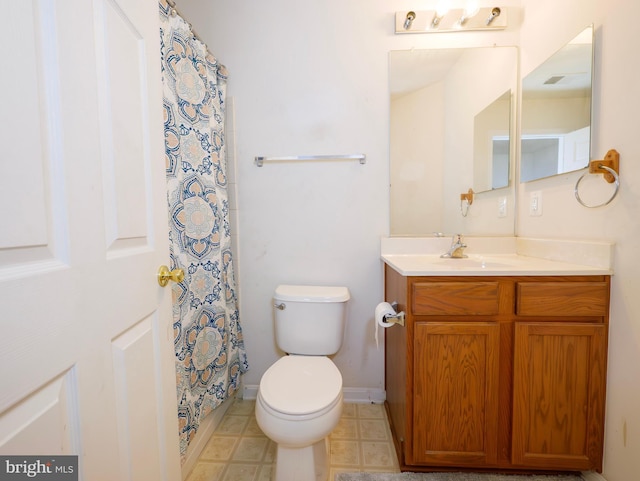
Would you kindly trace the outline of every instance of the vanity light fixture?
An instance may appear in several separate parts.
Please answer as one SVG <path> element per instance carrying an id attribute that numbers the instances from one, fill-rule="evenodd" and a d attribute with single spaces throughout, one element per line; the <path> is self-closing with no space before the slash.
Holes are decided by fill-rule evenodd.
<path id="1" fill-rule="evenodd" d="M 467 4 L 466 8 L 448 9 L 448 3 L 439 3 L 437 9 L 433 10 L 419 11 L 414 10 L 408 11 L 396 12 L 395 34 L 420 33 L 455 32 L 466 31 L 498 30 L 507 28 L 507 9 L 502 7 L 477 7 L 477 0 L 470 0 Z"/>

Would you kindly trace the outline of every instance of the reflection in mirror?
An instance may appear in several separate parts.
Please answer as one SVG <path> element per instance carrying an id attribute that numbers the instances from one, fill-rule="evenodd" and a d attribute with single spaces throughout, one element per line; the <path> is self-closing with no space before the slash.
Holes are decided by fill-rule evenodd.
<path id="1" fill-rule="evenodd" d="M 587 167 L 590 156 L 590 139 L 593 43 L 593 27 L 588 27 L 574 39 L 523 79 L 522 90 L 522 120 L 520 178 L 521 182 L 526 182 Z"/>
<path id="2" fill-rule="evenodd" d="M 509 186 L 509 152 L 511 96 L 517 85 L 517 49 L 513 47 L 476 47 L 447 49 L 392 51 L 389 56 L 390 96 L 390 235 L 431 235 L 435 232 L 453 233 L 460 230 L 461 217 L 459 213 L 460 193 L 467 192 L 470 187 L 477 193 Z M 487 142 L 475 157 L 475 142 L 482 142 Z M 501 122 L 496 121 L 499 116 L 503 117 Z"/>
<path id="3" fill-rule="evenodd" d="M 474 176 L 473 180 L 474 192 L 480 192 L 507 187 L 509 183 L 510 145 L 509 139 L 511 110 L 511 91 L 508 90 L 474 117 L 474 139 L 473 170 Z"/>

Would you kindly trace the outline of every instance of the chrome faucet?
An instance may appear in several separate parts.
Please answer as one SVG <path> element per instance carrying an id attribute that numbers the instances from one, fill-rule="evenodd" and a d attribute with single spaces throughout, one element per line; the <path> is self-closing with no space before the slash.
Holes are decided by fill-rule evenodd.
<path id="1" fill-rule="evenodd" d="M 461 234 L 455 234 L 452 239 L 451 245 L 447 253 L 441 255 L 440 258 L 464 258 L 469 257 L 462 251 L 468 246 L 463 242 Z"/>

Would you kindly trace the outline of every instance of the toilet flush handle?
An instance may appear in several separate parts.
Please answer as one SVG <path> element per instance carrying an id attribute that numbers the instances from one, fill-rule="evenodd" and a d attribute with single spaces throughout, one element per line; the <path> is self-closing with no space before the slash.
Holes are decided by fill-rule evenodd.
<path id="1" fill-rule="evenodd" d="M 279 310 L 284 310 L 286 309 L 286 305 L 283 303 L 279 303 L 281 304 L 274 304 L 274 307 Z"/>

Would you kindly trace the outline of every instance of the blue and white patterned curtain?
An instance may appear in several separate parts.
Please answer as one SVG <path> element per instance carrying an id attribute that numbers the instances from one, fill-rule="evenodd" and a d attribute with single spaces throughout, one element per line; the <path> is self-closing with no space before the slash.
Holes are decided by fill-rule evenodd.
<path id="1" fill-rule="evenodd" d="M 179 410 L 180 449 L 183 456 L 202 419 L 239 389 L 240 375 L 248 369 L 239 318 L 231 248 L 227 186 L 224 127 L 226 80 L 226 70 L 208 51 L 205 45 L 193 37 L 190 27 L 164 0 L 160 0 L 162 73 L 163 80 L 166 169 L 168 191 L 170 242 L 172 268 L 181 267 L 185 273 L 185 281 L 173 285 L 173 310 Z"/>

